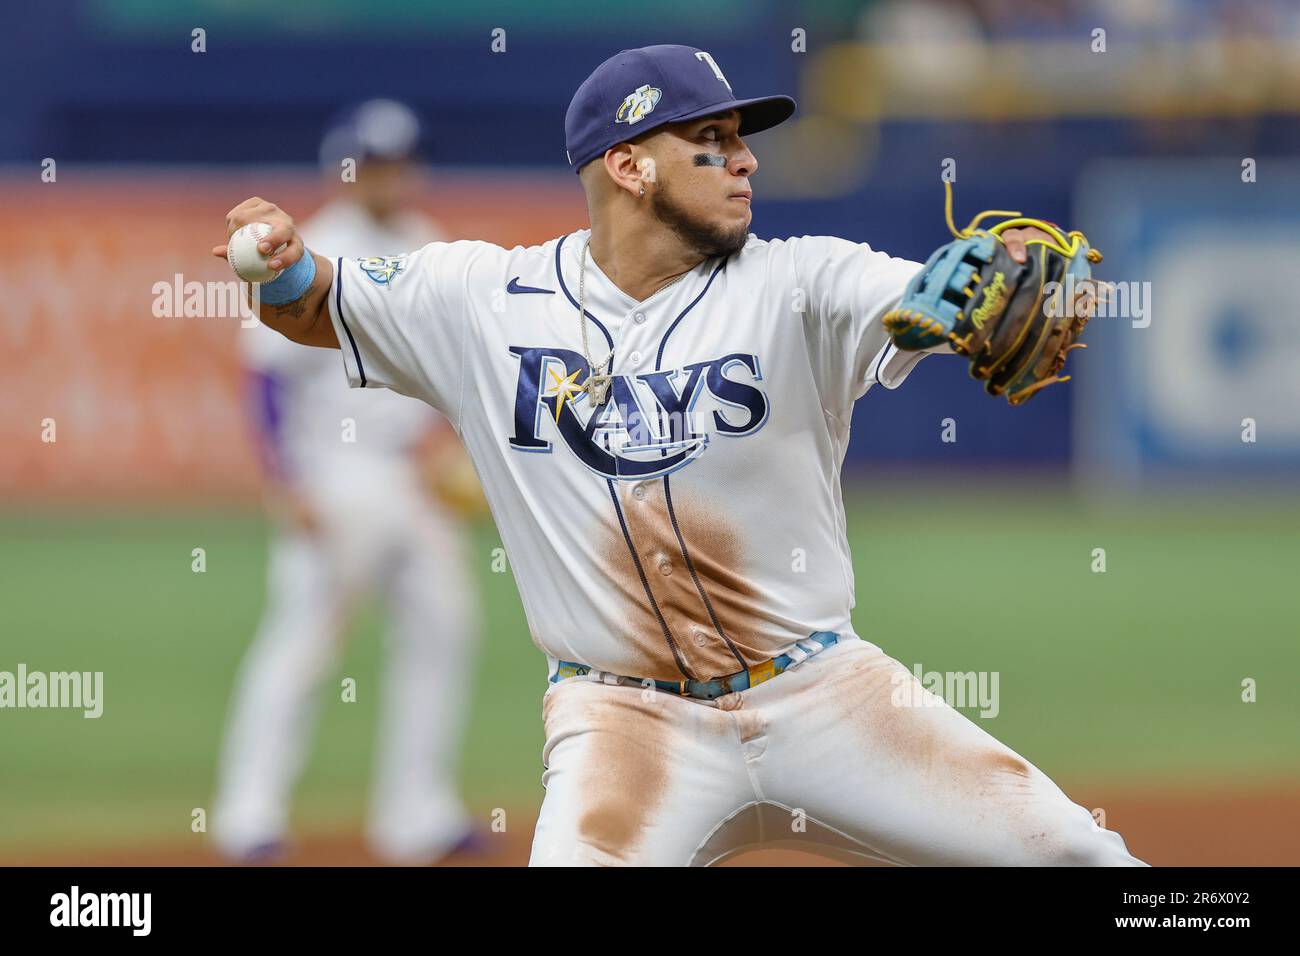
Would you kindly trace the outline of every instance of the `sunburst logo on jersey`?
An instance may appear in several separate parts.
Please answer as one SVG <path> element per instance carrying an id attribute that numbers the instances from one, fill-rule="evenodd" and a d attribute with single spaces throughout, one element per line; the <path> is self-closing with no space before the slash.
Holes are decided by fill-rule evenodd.
<path id="1" fill-rule="evenodd" d="M 360 269 L 378 285 L 388 285 L 399 274 L 405 270 L 405 257 L 364 257 L 358 259 Z"/>
<path id="2" fill-rule="evenodd" d="M 635 124 L 653 111 L 660 100 L 663 91 L 645 84 L 638 88 L 624 99 L 616 113 L 616 123 Z"/>
<path id="3" fill-rule="evenodd" d="M 573 401 L 584 392 L 584 387 L 575 384 L 575 380 L 582 372 L 581 368 L 563 379 L 553 368 L 550 372 L 556 390 L 546 397 L 555 397 L 555 419 L 558 424 L 565 403 Z"/>

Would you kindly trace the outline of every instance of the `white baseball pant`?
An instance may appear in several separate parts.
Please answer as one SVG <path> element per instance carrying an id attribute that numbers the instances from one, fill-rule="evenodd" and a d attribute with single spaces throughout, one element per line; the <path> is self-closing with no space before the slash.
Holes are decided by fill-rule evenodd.
<path id="1" fill-rule="evenodd" d="M 238 859 L 259 846 L 281 840 L 286 832 L 291 791 L 307 759 L 323 682 L 336 668 L 351 615 L 361 598 L 377 592 L 386 604 L 387 646 L 378 694 L 379 716 L 377 751 L 367 829 L 368 842 L 378 855 L 398 863 L 437 859 L 468 832 L 471 822 L 456 792 L 454 778 L 468 693 L 477 620 L 462 539 L 454 520 L 432 507 L 411 469 L 376 469 L 337 477 L 308 490 L 323 525 L 319 534 L 277 533 L 271 546 L 267 606 L 256 636 L 241 666 L 222 750 L 212 826 L 217 848 Z"/>
<path id="2" fill-rule="evenodd" d="M 599 673 L 566 679 L 549 687 L 543 701 L 545 797 L 533 844 L 531 865 L 709 865 L 761 844 L 806 850 L 851 862 L 871 861 L 904 865 L 1139 865 L 1119 834 L 1098 827 L 1089 811 L 1073 803 L 1046 775 L 922 687 L 912 674 L 873 644 L 850 637 L 756 687 L 708 703 L 614 680 Z M 921 697 L 938 706 L 916 706 Z"/>

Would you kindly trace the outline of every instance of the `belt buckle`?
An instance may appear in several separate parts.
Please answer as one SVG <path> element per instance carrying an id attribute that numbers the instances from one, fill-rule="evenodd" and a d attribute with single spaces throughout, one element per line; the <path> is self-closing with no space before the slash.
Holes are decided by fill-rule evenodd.
<path id="1" fill-rule="evenodd" d="M 688 686 L 691 680 L 687 679 L 679 680 L 678 695 L 681 696 L 686 697 L 690 696 Z"/>

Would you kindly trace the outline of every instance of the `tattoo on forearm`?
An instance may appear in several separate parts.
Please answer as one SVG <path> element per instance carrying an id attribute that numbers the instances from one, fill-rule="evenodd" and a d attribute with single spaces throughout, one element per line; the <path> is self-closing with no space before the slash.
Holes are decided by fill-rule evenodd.
<path id="1" fill-rule="evenodd" d="M 281 305 L 270 306 L 271 310 L 277 318 L 286 317 L 291 317 L 295 319 L 301 318 L 306 310 L 306 297 L 305 295 L 294 301 Z"/>

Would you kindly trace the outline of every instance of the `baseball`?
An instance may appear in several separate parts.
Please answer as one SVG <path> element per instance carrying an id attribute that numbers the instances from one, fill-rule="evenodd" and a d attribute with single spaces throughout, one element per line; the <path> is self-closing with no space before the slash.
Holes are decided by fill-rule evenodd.
<path id="1" fill-rule="evenodd" d="M 279 275 L 279 271 L 270 269 L 268 265 L 269 256 L 263 255 L 258 248 L 258 243 L 272 230 L 268 224 L 258 222 L 241 227 L 229 238 L 227 246 L 227 259 L 232 269 L 241 280 L 253 283 L 264 283 L 272 281 Z M 287 244 L 281 244 L 273 254 L 283 251 Z"/>

